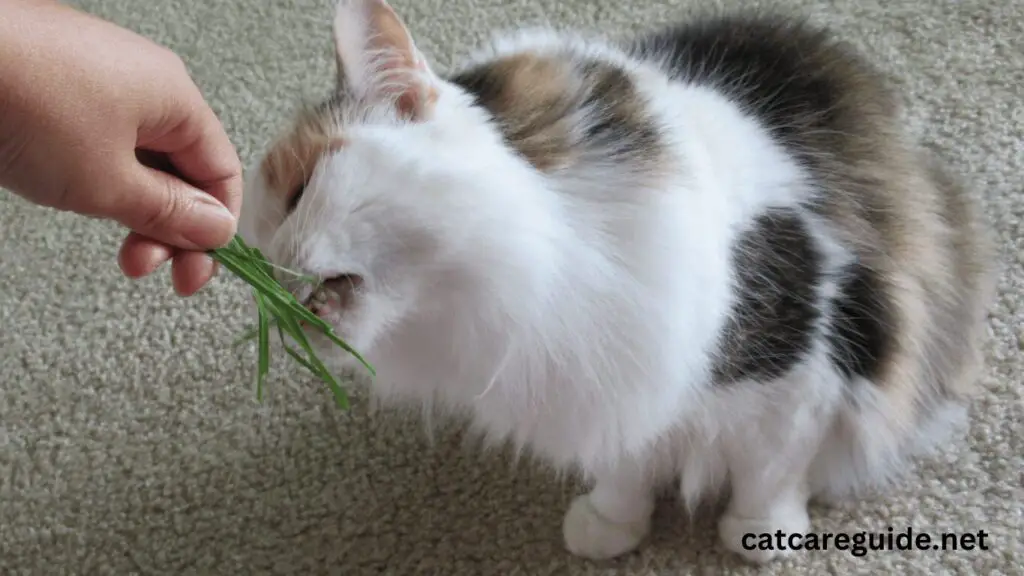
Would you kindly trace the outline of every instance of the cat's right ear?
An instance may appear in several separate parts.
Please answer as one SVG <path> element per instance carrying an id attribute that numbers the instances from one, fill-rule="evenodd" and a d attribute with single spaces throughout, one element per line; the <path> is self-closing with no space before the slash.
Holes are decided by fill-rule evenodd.
<path id="1" fill-rule="evenodd" d="M 436 77 L 415 45 L 407 27 L 386 0 L 339 0 L 336 6 L 333 28 L 339 90 L 373 103 L 386 101 L 392 103 L 401 114 L 413 120 L 420 119 L 429 113 L 437 96 Z"/>

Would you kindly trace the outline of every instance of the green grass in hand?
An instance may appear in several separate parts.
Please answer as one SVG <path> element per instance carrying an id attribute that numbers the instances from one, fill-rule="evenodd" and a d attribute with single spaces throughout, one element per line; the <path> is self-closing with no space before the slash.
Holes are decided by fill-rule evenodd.
<path id="1" fill-rule="evenodd" d="M 258 358 L 256 384 L 258 401 L 262 401 L 264 381 L 269 372 L 270 360 L 270 337 L 271 327 L 275 329 L 287 354 L 294 360 L 324 381 L 332 392 L 338 405 L 343 408 L 349 407 L 347 395 L 334 377 L 314 352 L 302 328 L 303 322 L 317 329 L 335 344 L 355 357 L 375 376 L 375 369 L 358 353 L 336 335 L 332 327 L 299 302 L 292 293 L 283 287 L 274 276 L 274 269 L 279 270 L 311 284 L 314 290 L 318 287 L 318 280 L 276 266 L 269 262 L 259 250 L 248 246 L 238 235 L 227 246 L 211 251 L 211 256 L 225 268 L 250 285 L 256 303 L 258 318 L 257 327 L 242 337 L 239 343 L 257 338 Z M 286 334 L 299 344 L 301 351 L 289 346 L 285 338 Z"/>

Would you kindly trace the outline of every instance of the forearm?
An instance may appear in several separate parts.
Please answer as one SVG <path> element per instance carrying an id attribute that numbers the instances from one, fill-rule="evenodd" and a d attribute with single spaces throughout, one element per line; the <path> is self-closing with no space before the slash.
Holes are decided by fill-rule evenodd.
<path id="1" fill-rule="evenodd" d="M 74 45 L 74 31 L 69 16 L 81 14 L 73 8 L 52 0 L 0 0 L 0 50 L 0 96 L 23 92 L 25 87 L 41 79 L 54 80 L 44 75 L 53 70 L 53 64 L 61 58 L 73 55 L 76 48 L 88 50 L 92 47 Z"/>
<path id="2" fill-rule="evenodd" d="M 16 173 L 34 131 L 28 127 L 38 120 L 40 109 L 52 101 L 51 94 L 61 86 L 61 78 L 54 78 L 53 67 L 48 65 L 66 54 L 70 47 L 59 39 L 62 14 L 71 9 L 51 0 L 0 0 L 0 61 L 0 186 L 20 193 L 22 185 Z"/>
<path id="3" fill-rule="evenodd" d="M 59 17 L 65 10 L 73 10 L 52 0 L 0 0 L 0 12 L 3 16 L 0 20 L 0 88 L 9 90 L 17 81 L 25 70 L 32 68 L 32 62 L 40 56 L 47 44 L 53 42 L 54 30 L 59 24 Z"/>

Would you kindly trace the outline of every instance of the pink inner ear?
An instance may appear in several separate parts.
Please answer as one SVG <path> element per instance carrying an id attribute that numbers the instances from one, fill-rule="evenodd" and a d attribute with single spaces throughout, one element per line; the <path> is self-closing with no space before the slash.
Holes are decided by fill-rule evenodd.
<path id="1" fill-rule="evenodd" d="M 370 49 L 387 51 L 393 57 L 385 62 L 385 70 L 401 72 L 402 80 L 396 83 L 386 82 L 383 89 L 386 94 L 396 97 L 396 105 L 400 114 L 410 119 L 418 119 L 427 114 L 438 97 L 436 88 L 431 86 L 425 75 L 429 71 L 426 63 L 421 59 L 407 28 L 392 8 L 382 0 L 371 0 L 369 9 Z"/>
<path id="2" fill-rule="evenodd" d="M 399 113 L 404 117 L 410 120 L 423 120 L 432 109 L 437 99 L 438 95 L 436 89 L 432 86 L 425 84 L 415 83 L 406 88 L 400 88 L 396 87 L 397 95 L 395 105 Z"/>
<path id="3" fill-rule="evenodd" d="M 329 138 L 327 145 L 327 149 L 329 153 L 334 153 L 342 149 L 347 143 L 343 136 L 334 135 Z"/>
<path id="4" fill-rule="evenodd" d="M 369 37 L 372 49 L 387 49 L 402 57 L 404 66 L 414 67 L 416 59 L 414 46 L 407 29 L 393 9 L 387 3 L 380 1 L 371 2 L 368 22 L 368 26 L 371 33 Z"/>

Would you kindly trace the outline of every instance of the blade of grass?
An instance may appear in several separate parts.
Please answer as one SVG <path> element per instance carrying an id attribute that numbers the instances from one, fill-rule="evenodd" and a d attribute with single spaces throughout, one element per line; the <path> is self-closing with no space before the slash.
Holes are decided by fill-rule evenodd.
<path id="1" fill-rule="evenodd" d="M 273 270 L 277 270 L 301 280 L 315 284 L 319 282 L 316 277 L 299 273 L 277 265 L 270 262 L 258 248 L 249 247 L 241 237 L 236 237 L 236 241 L 237 245 L 242 251 L 252 255 L 254 262 L 259 265 L 264 272 L 269 278 L 273 278 Z"/>
<path id="2" fill-rule="evenodd" d="M 307 338 L 303 329 L 291 315 L 278 313 L 277 317 L 281 320 L 278 325 L 279 335 L 285 332 L 302 347 L 309 357 L 309 361 L 301 363 L 327 383 L 339 405 L 344 408 L 348 406 L 348 398 L 332 374 L 318 358 Z M 316 318 L 314 314 L 302 306 L 299 315 L 306 315 Z M 287 349 L 287 344 L 282 334 L 282 342 Z"/>
<path id="3" fill-rule="evenodd" d="M 245 262 L 239 257 L 231 253 L 224 253 L 217 256 L 217 261 L 234 274 L 252 286 L 257 292 L 266 295 L 274 295 L 277 289 L 283 290 L 283 288 L 275 288 L 275 282 L 270 278 L 256 270 L 251 266 L 246 266 Z"/>
<path id="4" fill-rule="evenodd" d="M 377 372 L 371 364 L 351 346 L 343 340 L 334 332 L 334 328 L 329 324 L 314 314 L 305 306 L 300 303 L 293 295 L 289 294 L 290 297 L 281 302 L 287 305 L 293 313 L 322 332 L 335 344 L 342 348 L 346 352 L 351 355 L 369 370 L 372 375 L 376 376 Z"/>
<path id="5" fill-rule="evenodd" d="M 318 358 L 299 323 L 290 315 L 277 309 L 278 302 L 269 303 L 265 302 L 264 305 L 273 310 L 278 321 L 279 330 L 285 332 L 302 347 L 309 357 L 308 361 L 299 362 L 327 384 L 335 398 L 338 405 L 345 409 L 348 405 L 347 396 L 331 373 Z M 308 315 L 316 317 L 305 306 L 298 310 L 300 315 Z M 282 341 L 287 351 L 288 347 L 282 336 Z M 290 354 L 294 359 L 296 354 Z"/>
<path id="6" fill-rule="evenodd" d="M 285 345 L 284 349 L 289 356 L 315 374 L 317 372 L 316 368 L 310 362 L 304 358 L 292 347 Z M 345 409 L 349 407 L 348 399 L 346 394 L 342 393 L 335 397 L 337 403 L 340 408 Z M 327 379 L 332 382 L 340 391 L 340 385 L 339 387 L 333 377 L 328 374 Z"/>
<path id="7" fill-rule="evenodd" d="M 294 311 L 300 318 L 318 329 L 329 339 L 336 345 L 355 357 L 374 376 L 376 375 L 375 369 L 355 350 L 349 345 L 338 337 L 331 326 L 322 319 L 296 300 L 297 307 Z"/>
<path id="8" fill-rule="evenodd" d="M 338 336 L 331 326 L 298 301 L 294 294 L 283 286 L 275 276 L 275 270 L 312 285 L 313 289 L 319 288 L 319 281 L 315 278 L 295 272 L 271 263 L 259 249 L 251 247 L 238 235 L 226 246 L 210 252 L 211 256 L 225 268 L 250 286 L 256 303 L 258 319 L 257 326 L 234 343 L 238 344 L 256 337 L 258 351 L 257 382 L 257 398 L 262 401 L 263 383 L 269 372 L 270 361 L 269 338 L 270 327 L 275 326 L 287 353 L 295 361 L 325 382 L 333 394 L 338 405 L 343 408 L 348 408 L 348 398 L 336 379 L 317 356 L 307 338 L 302 322 L 322 333 L 335 345 L 352 355 L 375 376 L 377 372 L 368 361 Z M 286 342 L 285 332 L 298 344 L 305 356 Z"/>
<path id="9" fill-rule="evenodd" d="M 335 344 L 353 356 L 370 372 L 371 376 L 376 376 L 376 372 L 374 367 L 360 354 L 336 335 L 333 330 L 329 328 L 323 333 Z"/>
<path id="10" fill-rule="evenodd" d="M 296 301 L 295 314 L 305 321 L 321 331 L 333 343 L 352 355 L 370 371 L 371 375 L 376 376 L 375 369 L 356 351 L 349 345 L 338 337 L 331 326 L 322 319 L 307 308 Z"/>
<path id="11" fill-rule="evenodd" d="M 257 382 L 257 400 L 262 403 L 263 395 L 263 383 L 269 372 L 270 353 L 269 324 L 268 310 L 261 295 L 256 294 L 256 303 L 258 311 L 258 350 L 259 360 Z"/>
<path id="12" fill-rule="evenodd" d="M 259 334 L 259 327 L 258 324 L 254 326 L 251 326 L 236 339 L 232 344 L 233 348 L 239 346 L 249 341 L 257 338 Z M 277 320 L 273 318 L 269 318 L 269 323 L 271 327 L 275 327 L 277 324 Z"/>
<path id="13" fill-rule="evenodd" d="M 311 364 L 315 367 L 317 373 L 329 386 L 339 405 L 343 407 L 348 404 L 346 395 L 335 380 L 330 372 L 317 357 L 303 331 L 297 322 L 291 316 L 283 315 L 281 319 L 284 328 L 307 354 Z"/>

